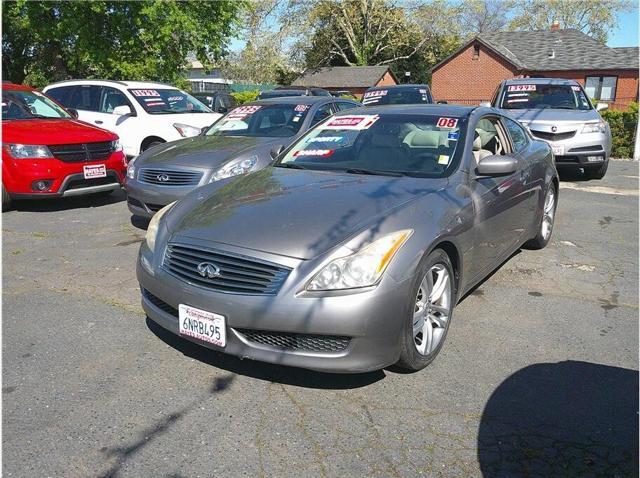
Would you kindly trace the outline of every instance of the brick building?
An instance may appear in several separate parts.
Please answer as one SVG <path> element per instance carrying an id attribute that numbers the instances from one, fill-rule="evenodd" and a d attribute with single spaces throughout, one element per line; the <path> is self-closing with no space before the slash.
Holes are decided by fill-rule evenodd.
<path id="1" fill-rule="evenodd" d="M 554 28 L 544 31 L 497 32 L 478 35 L 432 69 L 432 91 L 435 99 L 453 103 L 474 104 L 491 99 L 497 86 L 502 80 L 520 77 L 548 77 L 574 79 L 582 84 L 590 97 L 596 100 L 609 103 L 612 108 L 623 108 L 633 101 L 638 101 L 639 75 L 638 47 L 610 48 L 578 30 Z"/>
<path id="2" fill-rule="evenodd" d="M 368 88 L 375 86 L 389 86 L 398 84 L 397 79 L 388 66 L 356 66 L 354 67 L 323 67 L 306 70 L 303 74 L 292 83 L 292 86 L 311 87 L 320 87 L 332 92 L 341 91 L 348 91 L 356 97 L 361 97 Z"/>

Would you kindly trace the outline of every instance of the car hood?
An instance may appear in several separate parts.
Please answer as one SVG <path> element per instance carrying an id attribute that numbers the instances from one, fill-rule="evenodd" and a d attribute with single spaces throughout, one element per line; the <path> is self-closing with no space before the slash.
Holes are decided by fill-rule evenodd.
<path id="1" fill-rule="evenodd" d="M 537 124 L 568 124 L 581 123 L 600 120 L 600 117 L 596 110 L 579 110 L 557 109 L 507 109 L 503 111 L 513 118 L 526 125 Z"/>
<path id="2" fill-rule="evenodd" d="M 228 161 L 245 153 L 262 154 L 265 148 L 269 152 L 269 146 L 278 142 L 282 143 L 286 138 L 266 138 L 219 136 L 197 136 L 169 143 L 165 143 L 156 147 L 140 156 L 136 161 L 137 166 L 149 165 L 158 166 L 178 165 L 205 168 L 217 167 Z"/>
<path id="3" fill-rule="evenodd" d="M 167 226 L 172 238 L 182 236 L 231 245 L 301 259 L 310 259 L 341 243 L 358 232 L 377 223 L 378 219 L 386 218 L 401 207 L 443 187 L 448 183 L 446 179 L 425 179 L 354 175 L 336 172 L 290 170 L 282 168 L 268 167 L 260 171 L 223 183 L 209 185 L 192 192 L 177 204 L 176 213 L 167 215 Z"/>
<path id="4" fill-rule="evenodd" d="M 75 119 L 31 119 L 27 120 L 3 120 L 2 127 L 3 143 L 13 143 L 47 145 L 69 144 L 78 143 L 110 141 L 118 138 L 115 134 Z"/>

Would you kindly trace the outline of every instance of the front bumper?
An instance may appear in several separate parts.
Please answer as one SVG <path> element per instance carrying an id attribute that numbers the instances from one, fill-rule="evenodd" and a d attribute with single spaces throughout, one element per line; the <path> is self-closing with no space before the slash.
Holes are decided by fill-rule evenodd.
<path id="1" fill-rule="evenodd" d="M 558 167 L 599 167 L 609 158 L 611 149 L 611 141 L 609 137 L 606 133 L 589 133 L 583 134 L 579 132 L 569 139 L 558 141 L 543 138 L 536 136 L 534 131 L 534 136 L 549 143 L 554 153 L 555 160 Z"/>
<path id="2" fill-rule="evenodd" d="M 142 290 L 142 306 L 148 317 L 174 334 L 179 334 L 177 310 L 180 303 L 226 316 L 227 342 L 223 349 L 187 336 L 182 337 L 211 349 L 237 356 L 276 364 L 305 368 L 319 371 L 349 373 L 378 370 L 398 361 L 402 327 L 409 314 L 408 306 L 412 279 L 399 283 L 387 277 L 377 287 L 360 293 L 325 296 L 297 292 L 300 281 L 295 268 L 276 295 L 253 295 L 225 293 L 208 290 L 185 282 L 157 267 L 151 272 L 140 263 L 143 256 L 152 263 L 151 252 L 143 244 L 137 263 L 137 277 Z M 295 349 L 252 340 L 253 333 L 286 336 L 299 334 L 306 340 L 331 341 L 336 337 L 349 339 L 346 346 L 339 350 Z"/>
<path id="3" fill-rule="evenodd" d="M 125 182 L 125 189 L 127 193 L 127 204 L 129 209 L 134 215 L 142 217 L 150 218 L 160 209 L 168 204 L 180 199 L 193 190 L 200 186 L 199 185 L 185 186 L 162 186 L 143 183 L 127 178 Z"/>

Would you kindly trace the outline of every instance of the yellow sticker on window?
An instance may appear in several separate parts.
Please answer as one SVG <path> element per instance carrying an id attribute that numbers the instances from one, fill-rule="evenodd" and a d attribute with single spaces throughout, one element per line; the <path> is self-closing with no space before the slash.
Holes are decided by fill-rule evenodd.
<path id="1" fill-rule="evenodd" d="M 444 165 L 448 165 L 450 156 L 446 155 L 439 155 L 438 160 L 438 164 Z"/>

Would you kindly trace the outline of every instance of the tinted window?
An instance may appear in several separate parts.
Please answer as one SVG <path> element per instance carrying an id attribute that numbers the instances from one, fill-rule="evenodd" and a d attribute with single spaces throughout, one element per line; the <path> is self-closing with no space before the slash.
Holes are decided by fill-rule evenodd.
<path id="1" fill-rule="evenodd" d="M 129 106 L 131 109 L 131 106 L 125 95 L 117 89 L 109 87 L 102 87 L 102 95 L 100 103 L 100 112 L 105 113 L 111 114 L 116 107 L 121 106 Z"/>
<path id="2" fill-rule="evenodd" d="M 467 118 L 451 117 L 440 117 L 432 115 L 410 115 L 382 114 L 376 115 L 353 114 L 335 116 L 310 131 L 294 144 L 281 162 L 282 164 L 293 163 L 304 168 L 328 170 L 339 170 L 360 169 L 427 177 L 442 177 L 455 167 L 463 150 L 458 144 L 464 144 L 464 134 Z"/>
<path id="3" fill-rule="evenodd" d="M 341 111 L 353 108 L 359 105 L 356 105 L 358 104 L 347 102 L 337 102 L 336 104 L 338 111 Z"/>
<path id="4" fill-rule="evenodd" d="M 500 108 L 507 109 L 556 109 L 587 110 L 591 109 L 591 104 L 579 86 L 571 85 L 535 84 L 526 84 L 520 83 L 518 84 L 506 85 L 503 91 Z"/>
<path id="5" fill-rule="evenodd" d="M 129 91 L 136 100 L 148 114 L 170 114 L 193 113 L 210 113 L 211 110 L 195 98 L 185 92 L 175 89 L 167 89 L 150 88 L 146 89 L 130 89 Z"/>
<path id="6" fill-rule="evenodd" d="M 61 104 L 65 106 L 70 107 L 68 104 L 68 99 L 71 93 L 75 87 L 68 86 L 66 87 L 61 87 L 49 89 L 46 94 Z"/>
<path id="7" fill-rule="evenodd" d="M 54 102 L 41 93 L 36 91 L 21 91 L 17 90 L 9 91 L 4 90 L 2 94 L 2 116 L 3 120 L 19 119 L 58 118 L 71 118 L 68 114 Z"/>
<path id="8" fill-rule="evenodd" d="M 429 90 L 425 87 L 417 87 L 413 88 L 407 88 L 389 89 L 379 88 L 366 91 L 362 101 L 363 105 L 399 104 L 424 104 L 433 102 Z"/>
<path id="9" fill-rule="evenodd" d="M 331 109 L 331 104 L 327 104 L 320 107 L 319 108 L 314 115 L 314 116 L 312 120 L 312 125 L 314 125 L 327 118 L 333 114 L 332 110 Z"/>
<path id="10" fill-rule="evenodd" d="M 98 111 L 100 99 L 101 87 L 89 85 L 77 85 L 50 89 L 46 92 L 53 98 L 60 102 L 64 107 L 88 111 Z"/>
<path id="11" fill-rule="evenodd" d="M 529 141 L 526 133 L 520 125 L 514 121 L 504 117 L 504 121 L 510 135 L 516 152 L 520 152 L 527 147 Z"/>
<path id="12" fill-rule="evenodd" d="M 309 109 L 308 105 L 285 104 L 287 105 L 255 105 L 241 106 L 234 109 L 215 123 L 207 130 L 206 135 L 227 136 L 277 137 L 289 137 L 294 135 L 299 131 Z"/>

